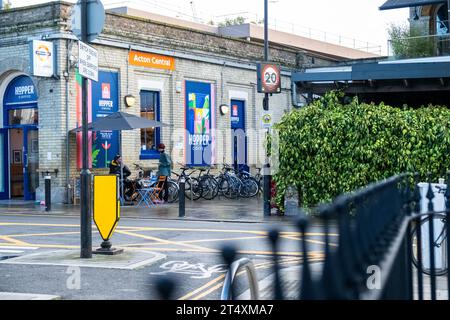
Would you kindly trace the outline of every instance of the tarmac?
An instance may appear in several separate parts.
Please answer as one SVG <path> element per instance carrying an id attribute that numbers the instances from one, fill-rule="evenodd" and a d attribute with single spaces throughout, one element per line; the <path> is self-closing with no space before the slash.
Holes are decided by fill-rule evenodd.
<path id="1" fill-rule="evenodd" d="M 194 201 L 186 199 L 185 206 L 184 216 L 180 213 L 179 203 L 163 204 L 148 206 L 144 203 L 138 206 L 134 205 L 128 205 L 122 206 L 120 211 L 121 217 L 128 218 L 151 219 L 188 220 L 199 220 L 204 221 L 257 223 L 273 221 L 274 222 L 291 221 L 292 217 L 277 214 L 273 208 L 270 216 L 264 216 L 263 207 L 263 199 L 260 197 L 247 199 L 237 199 L 231 200 L 226 198 L 210 200 L 202 200 Z M 0 200 L 0 213 L 5 214 L 31 214 L 73 216 L 80 216 L 80 205 L 51 204 L 51 210 L 47 211 L 44 205 L 37 204 L 33 201 L 13 200 Z"/>

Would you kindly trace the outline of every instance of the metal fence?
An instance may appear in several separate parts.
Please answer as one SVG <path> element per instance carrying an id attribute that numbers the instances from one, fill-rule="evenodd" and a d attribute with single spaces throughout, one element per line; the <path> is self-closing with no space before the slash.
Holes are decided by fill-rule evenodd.
<path id="1" fill-rule="evenodd" d="M 368 186 L 353 193 L 340 196 L 331 203 L 318 208 L 314 218 L 315 222 L 319 221 L 323 229 L 325 258 L 319 276 L 312 276 L 307 234 L 311 224 L 310 218 L 303 215 L 296 220 L 301 240 L 302 263 L 299 276 L 301 283 L 297 297 L 302 300 L 321 299 L 345 300 L 350 299 L 376 300 L 381 299 L 437 299 L 437 278 L 442 283 L 445 275 L 446 280 L 445 289 L 440 291 L 450 292 L 450 283 L 448 273 L 450 250 L 447 234 L 450 210 L 450 187 L 445 188 L 440 185 L 432 185 L 430 179 L 425 183 L 419 184 L 418 175 L 402 174 Z M 253 298 L 258 297 L 255 273 L 248 259 L 236 261 L 236 248 L 226 247 L 223 251 L 223 256 L 228 267 L 228 271 L 222 292 L 222 299 L 232 300 L 236 298 L 234 283 L 238 270 L 243 266 L 250 273 L 249 282 Z M 279 231 L 273 230 L 268 233 L 273 255 L 273 300 L 281 300 L 285 297 L 279 260 Z M 170 293 L 176 284 L 165 281 L 159 286 L 164 298 L 170 298 Z M 338 240 L 337 245 L 330 243 L 330 228 L 337 232 Z M 436 190 L 446 205 L 436 209 Z M 450 173 L 446 173 L 447 187 L 450 179 Z"/>

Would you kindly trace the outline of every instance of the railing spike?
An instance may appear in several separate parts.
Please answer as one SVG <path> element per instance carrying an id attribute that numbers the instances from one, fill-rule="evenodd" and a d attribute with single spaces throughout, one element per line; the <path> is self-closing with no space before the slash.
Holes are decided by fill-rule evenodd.
<path id="1" fill-rule="evenodd" d="M 431 174 L 429 173 L 427 174 L 428 186 L 428 190 L 426 196 L 428 200 L 428 212 L 430 213 L 434 211 L 433 199 L 435 198 L 431 182 Z"/>
<path id="2" fill-rule="evenodd" d="M 234 246 L 230 245 L 226 245 L 221 249 L 222 257 L 227 267 L 228 272 L 231 272 L 231 267 L 232 263 L 236 260 L 236 250 Z M 235 290 L 233 282 L 233 279 L 229 278 L 227 278 L 230 283 L 228 283 L 228 287 L 230 288 L 231 292 L 231 300 L 235 299 Z"/>
<path id="3" fill-rule="evenodd" d="M 305 300 L 310 300 L 315 298 L 315 296 L 309 261 L 308 255 L 308 251 L 306 237 L 306 231 L 308 224 L 308 219 L 305 217 L 300 217 L 297 221 L 297 227 L 301 233 L 302 253 L 303 259 L 301 280 L 300 299 Z"/>
<path id="4" fill-rule="evenodd" d="M 283 300 L 283 296 L 281 280 L 279 263 L 278 258 L 278 249 L 279 235 L 279 231 L 275 229 L 273 229 L 268 232 L 268 238 L 270 242 L 272 249 L 272 257 L 274 265 L 273 267 L 274 271 L 274 300 Z"/>
<path id="5" fill-rule="evenodd" d="M 175 280 L 167 276 L 162 276 L 157 280 L 156 285 L 156 289 L 158 293 L 158 294 L 162 300 L 172 300 L 175 290 Z"/>

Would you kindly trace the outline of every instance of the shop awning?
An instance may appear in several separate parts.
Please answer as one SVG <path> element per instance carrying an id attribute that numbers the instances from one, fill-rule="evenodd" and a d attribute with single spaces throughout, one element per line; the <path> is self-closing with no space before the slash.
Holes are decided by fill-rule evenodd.
<path id="1" fill-rule="evenodd" d="M 446 2 L 448 0 L 388 0 L 378 9 L 383 10 L 387 10 L 392 9 L 403 8 L 421 6 Z"/>
<path id="2" fill-rule="evenodd" d="M 130 130 L 142 128 L 159 127 L 167 127 L 171 125 L 169 125 L 158 121 L 152 120 L 147 119 L 123 112 L 117 112 L 102 118 L 100 118 L 88 124 L 88 130 L 91 131 L 116 130 Z M 80 127 L 70 130 L 77 132 L 82 130 L 82 127 Z"/>

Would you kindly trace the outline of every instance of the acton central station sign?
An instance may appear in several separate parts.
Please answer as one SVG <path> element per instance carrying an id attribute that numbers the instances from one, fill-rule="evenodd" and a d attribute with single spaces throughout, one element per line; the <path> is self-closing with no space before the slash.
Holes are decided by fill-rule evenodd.
<path id="1" fill-rule="evenodd" d="M 129 63 L 132 65 L 145 67 L 162 69 L 174 71 L 175 69 L 175 59 L 172 57 L 154 54 L 135 51 L 130 51 L 129 56 Z"/>

